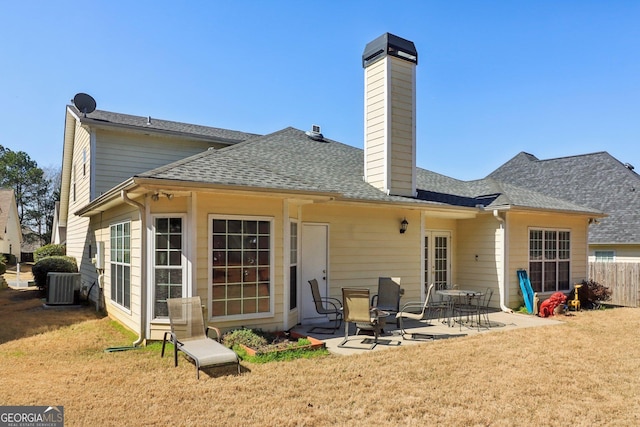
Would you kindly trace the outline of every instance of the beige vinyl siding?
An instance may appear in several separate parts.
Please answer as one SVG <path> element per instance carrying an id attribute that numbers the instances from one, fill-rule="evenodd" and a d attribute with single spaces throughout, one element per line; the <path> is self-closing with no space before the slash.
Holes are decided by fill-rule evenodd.
<path id="1" fill-rule="evenodd" d="M 391 81 L 391 128 L 390 155 L 391 159 L 390 172 L 390 193 L 409 196 L 414 196 L 415 181 L 414 177 L 415 129 L 415 92 L 414 75 L 415 65 L 389 56 Z"/>
<path id="2" fill-rule="evenodd" d="M 329 223 L 329 274 L 330 296 L 342 299 L 341 291 L 342 287 L 368 287 L 373 295 L 377 290 L 378 276 L 400 277 L 405 293 L 403 300 L 420 300 L 421 296 L 420 290 L 422 269 L 420 225 L 420 213 L 415 211 L 406 212 L 396 209 L 375 209 L 360 207 L 318 204 L 303 206 L 303 221 Z M 405 217 L 411 225 L 405 234 L 399 234 L 400 221 Z"/>
<path id="3" fill-rule="evenodd" d="M 97 135 L 98 143 L 96 147 L 96 169 L 95 174 L 96 186 L 95 197 L 100 196 L 104 192 L 132 176 L 205 151 L 212 144 L 207 142 L 181 139 L 179 140 L 168 137 L 151 136 L 129 133 L 98 130 Z"/>
<path id="4" fill-rule="evenodd" d="M 574 283 L 578 283 L 588 277 L 588 271 L 587 258 L 588 254 L 587 245 L 587 217 L 559 214 L 511 212 L 507 214 L 507 229 L 509 257 L 506 282 L 509 286 L 507 294 L 509 298 L 507 305 L 512 308 L 517 308 L 522 302 L 522 297 L 516 271 L 521 268 L 529 270 L 529 229 L 533 227 L 538 228 L 567 230 L 571 232 L 570 286 Z M 548 294 L 544 293 L 543 298 Z"/>
<path id="5" fill-rule="evenodd" d="M 208 218 L 210 214 L 253 217 L 268 217 L 273 218 L 272 239 L 274 246 L 271 254 L 274 260 L 272 290 L 271 296 L 275 314 L 271 317 L 250 319 L 250 325 L 268 330 L 273 330 L 281 328 L 283 323 L 284 299 L 284 287 L 289 285 L 284 283 L 283 270 L 283 259 L 288 258 L 283 255 L 283 208 L 284 204 L 281 198 L 269 198 L 213 195 L 201 192 L 197 197 L 198 203 L 197 223 L 195 233 L 197 237 L 196 247 L 197 257 L 197 268 L 196 273 L 197 293 L 206 302 L 209 298 L 209 284 L 211 280 L 211 268 L 209 258 L 209 244 L 211 230 Z M 248 320 L 224 321 L 216 320 L 216 324 L 226 329 L 246 325 Z M 208 307 L 205 315 L 209 318 Z"/>
<path id="6" fill-rule="evenodd" d="M 386 105 L 387 101 L 386 58 L 369 66 L 365 70 L 365 178 L 370 184 L 382 190 L 386 189 L 386 165 L 385 161 L 387 138 L 386 118 L 387 110 Z"/>
<path id="7" fill-rule="evenodd" d="M 117 320 L 135 332 L 139 332 L 140 328 L 141 300 L 140 302 L 141 282 L 141 223 L 138 210 L 128 205 L 124 204 L 119 207 L 108 211 L 93 218 L 95 230 L 92 237 L 92 247 L 95 248 L 95 242 L 100 241 L 104 242 L 105 249 L 104 292 L 104 300 L 109 316 Z M 111 251 L 110 226 L 113 224 L 130 221 L 131 229 L 131 271 L 131 302 L 130 312 L 118 305 L 113 303 L 111 299 L 111 271 L 110 267 Z M 86 267 L 95 271 L 95 267 L 91 264 Z"/>
<path id="8" fill-rule="evenodd" d="M 589 262 L 595 262 L 595 251 L 613 251 L 615 255 L 614 262 L 627 263 L 636 263 L 640 262 L 640 245 L 589 245 Z"/>
<path id="9" fill-rule="evenodd" d="M 88 154 L 90 147 L 90 135 L 88 131 L 77 123 L 76 124 L 73 147 L 71 182 L 69 197 L 69 214 L 67 220 L 67 234 L 66 247 L 67 255 L 75 258 L 81 273 L 91 269 L 87 264 L 89 257 L 87 244 L 87 240 L 89 235 L 89 218 L 79 217 L 72 213 L 87 204 L 90 200 L 90 172 L 83 176 L 82 171 L 82 154 L 85 149 L 87 153 L 87 159 L 90 159 Z"/>
<path id="10" fill-rule="evenodd" d="M 502 255 L 500 248 L 500 224 L 491 214 L 478 215 L 477 219 L 459 220 L 457 247 L 457 283 L 460 288 L 482 291 L 489 287 L 493 288 L 496 295 L 493 299 L 493 305 L 498 306 L 498 299 L 497 295 L 499 280 L 500 269 L 503 264 Z"/>
<path id="11" fill-rule="evenodd" d="M 384 191 L 394 194 L 414 196 L 415 187 L 415 65 L 393 57 L 386 57 L 365 68 L 365 175 L 367 182 Z"/>

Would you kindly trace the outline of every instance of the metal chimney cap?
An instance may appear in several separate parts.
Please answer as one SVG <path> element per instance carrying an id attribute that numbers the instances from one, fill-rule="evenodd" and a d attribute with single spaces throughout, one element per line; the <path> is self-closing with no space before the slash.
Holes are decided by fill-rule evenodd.
<path id="1" fill-rule="evenodd" d="M 418 54 L 413 42 L 402 38 L 387 32 L 367 44 L 362 57 L 362 64 L 364 68 L 388 55 L 394 56 L 417 65 L 418 61 Z"/>

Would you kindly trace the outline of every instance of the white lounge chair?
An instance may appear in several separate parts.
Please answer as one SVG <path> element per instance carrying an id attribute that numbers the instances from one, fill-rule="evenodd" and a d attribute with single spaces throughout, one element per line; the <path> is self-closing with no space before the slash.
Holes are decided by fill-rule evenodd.
<path id="1" fill-rule="evenodd" d="M 178 366 L 178 351 L 182 351 L 195 362 L 198 380 L 200 368 L 212 366 L 236 364 L 240 373 L 239 359 L 236 353 L 219 342 L 221 332 L 216 328 L 208 325 L 205 330 L 202 311 L 201 298 L 197 297 L 167 299 L 168 309 L 171 331 L 165 331 L 161 355 L 163 358 L 168 334 L 174 346 L 174 366 Z M 214 330 L 217 335 L 216 339 L 209 338 L 208 334 L 210 330 Z"/>

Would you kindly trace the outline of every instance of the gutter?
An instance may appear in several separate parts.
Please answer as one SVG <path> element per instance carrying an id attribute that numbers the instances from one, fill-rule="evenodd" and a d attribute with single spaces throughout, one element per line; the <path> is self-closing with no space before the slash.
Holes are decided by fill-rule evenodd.
<path id="1" fill-rule="evenodd" d="M 505 286 L 507 269 L 508 269 L 507 257 L 506 236 L 506 220 L 499 215 L 499 211 L 494 208 L 493 213 L 494 218 L 499 222 L 501 227 L 503 231 L 502 236 L 502 257 L 503 265 L 501 275 L 498 280 L 500 300 L 500 309 L 505 312 L 509 313 L 513 313 L 513 310 L 506 306 L 505 302 L 506 294 Z"/>
<path id="2" fill-rule="evenodd" d="M 140 245 L 141 249 L 140 260 L 141 258 L 140 271 L 141 280 L 140 295 L 140 327 L 138 339 L 132 343 L 132 347 L 138 347 L 145 341 L 146 337 L 147 310 L 146 303 L 146 290 L 147 286 L 146 279 L 146 223 L 145 206 L 129 198 L 127 192 L 123 189 L 120 193 L 122 200 L 126 203 L 138 209 L 141 223 L 141 241 Z"/>

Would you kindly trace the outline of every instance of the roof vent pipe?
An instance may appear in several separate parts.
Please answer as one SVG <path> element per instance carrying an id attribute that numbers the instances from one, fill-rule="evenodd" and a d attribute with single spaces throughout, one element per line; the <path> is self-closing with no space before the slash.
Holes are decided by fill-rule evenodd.
<path id="1" fill-rule="evenodd" d="M 313 140 L 318 141 L 324 141 L 324 138 L 322 132 L 321 134 L 321 129 L 319 125 L 312 125 L 312 130 L 308 131 L 305 132 L 306 135 Z"/>

